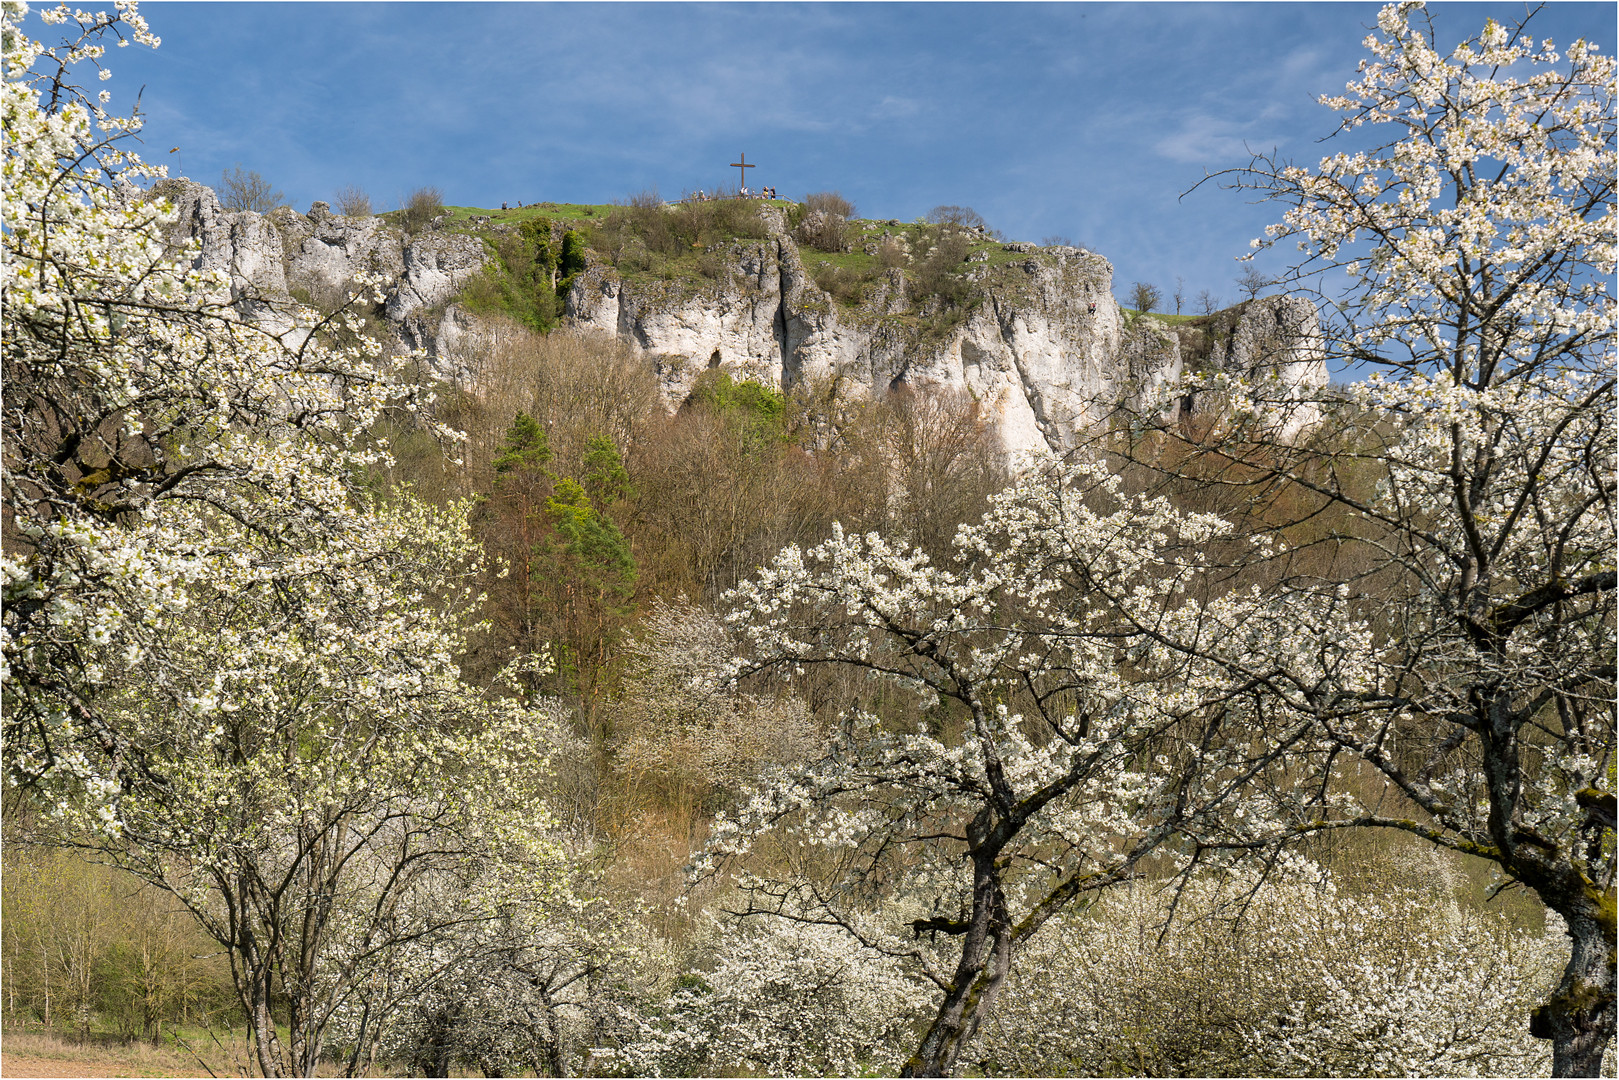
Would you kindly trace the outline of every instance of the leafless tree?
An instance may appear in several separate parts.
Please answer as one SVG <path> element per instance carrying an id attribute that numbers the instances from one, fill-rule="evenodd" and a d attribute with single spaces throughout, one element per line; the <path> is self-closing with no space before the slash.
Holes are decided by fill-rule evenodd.
<path id="1" fill-rule="evenodd" d="M 1250 300 L 1255 299 L 1264 291 L 1276 284 L 1276 280 L 1260 272 L 1253 264 L 1249 263 L 1245 267 L 1237 282 L 1238 289 Z"/>
<path id="2" fill-rule="evenodd" d="M 1153 312 L 1162 302 L 1162 293 L 1156 286 L 1149 283 L 1139 281 L 1132 284 L 1130 294 L 1130 304 L 1131 308 L 1143 314 Z"/>
<path id="3" fill-rule="evenodd" d="M 249 211 L 257 213 L 267 213 L 286 202 L 285 194 L 276 189 L 257 171 L 247 170 L 240 163 L 222 172 L 220 196 L 223 208 L 232 212 Z"/>
<path id="4" fill-rule="evenodd" d="M 369 217 L 373 213 L 371 199 L 368 193 L 354 185 L 347 185 L 337 191 L 335 205 L 339 215 L 350 217 Z"/>

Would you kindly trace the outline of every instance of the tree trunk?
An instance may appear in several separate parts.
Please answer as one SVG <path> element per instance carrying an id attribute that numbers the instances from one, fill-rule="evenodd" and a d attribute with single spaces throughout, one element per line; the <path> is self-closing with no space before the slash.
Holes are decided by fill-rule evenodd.
<path id="1" fill-rule="evenodd" d="M 1548 909 L 1562 917 L 1571 945 L 1571 955 L 1555 993 L 1530 1017 L 1530 1033 L 1553 1042 L 1553 1077 L 1599 1076 L 1607 1044 L 1615 1036 L 1616 956 L 1614 941 L 1616 922 L 1614 891 L 1596 886 L 1570 852 L 1517 826 L 1521 790 L 1519 730 L 1521 719 L 1514 714 L 1508 693 L 1501 691 L 1482 699 L 1479 714 L 1484 769 L 1490 793 L 1489 830 L 1506 868 L 1535 892 Z"/>
<path id="2" fill-rule="evenodd" d="M 1571 956 L 1559 985 L 1549 1001 L 1532 1014 L 1530 1026 L 1531 1035 L 1553 1041 L 1553 1077 L 1600 1077 L 1605 1051 L 1616 1032 L 1616 976 L 1614 934 L 1615 925 L 1613 899 L 1596 894 L 1583 910 L 1564 916 L 1571 945 Z"/>
<path id="3" fill-rule="evenodd" d="M 262 1075 L 266 1077 L 278 1077 L 282 1075 L 276 1052 L 277 1044 L 273 1018 L 270 1012 L 268 993 L 264 992 L 254 1001 L 251 1016 L 253 1028 L 255 1049 Z"/>
<path id="4" fill-rule="evenodd" d="M 975 855 L 974 911 L 962 945 L 962 955 L 952 984 L 914 1056 L 901 1068 L 901 1077 L 941 1077 L 953 1074 L 962 1048 L 974 1035 L 981 1019 L 992 1004 L 1009 971 L 1011 947 L 1011 927 L 993 855 Z"/>

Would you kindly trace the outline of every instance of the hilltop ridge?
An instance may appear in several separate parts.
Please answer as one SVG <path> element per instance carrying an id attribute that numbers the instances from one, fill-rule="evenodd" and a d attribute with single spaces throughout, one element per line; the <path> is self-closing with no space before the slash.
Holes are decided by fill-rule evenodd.
<path id="1" fill-rule="evenodd" d="M 670 409 L 683 403 L 700 373 L 714 367 L 783 391 L 813 385 L 844 397 L 880 396 L 902 386 L 968 394 L 994 423 L 1006 452 L 1071 448 L 1087 426 L 1118 407 L 1147 408 L 1189 362 L 1311 386 L 1327 382 L 1314 309 L 1304 300 L 1267 297 L 1181 328 L 1123 310 L 1112 296 L 1112 264 L 1094 251 L 1001 241 L 980 225 L 843 219 L 796 203 L 733 200 L 667 205 L 592 206 L 544 203 L 502 212 L 452 206 L 412 234 L 392 215 L 346 218 L 319 201 L 304 215 L 284 206 L 266 214 L 225 211 L 211 188 L 170 180 L 157 190 L 178 209 L 173 239 L 198 243 L 195 265 L 229 274 L 232 303 L 272 327 L 292 302 L 330 310 L 360 271 L 381 278 L 385 300 L 372 311 L 378 334 L 396 348 L 424 350 L 439 378 L 474 383 L 475 357 L 505 334 L 565 327 L 613 334 L 637 346 L 657 373 Z M 1165 420 L 1192 403 L 1169 405 Z"/>

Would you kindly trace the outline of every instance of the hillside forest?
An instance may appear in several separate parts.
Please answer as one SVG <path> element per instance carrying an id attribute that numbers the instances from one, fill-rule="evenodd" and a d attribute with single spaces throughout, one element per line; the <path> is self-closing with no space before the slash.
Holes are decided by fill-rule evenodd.
<path id="1" fill-rule="evenodd" d="M 1256 381 L 1194 361 L 1241 308 L 1155 321 L 1156 289 L 1137 286 L 1132 324 L 1179 336 L 1191 361 L 1180 379 L 1106 412 L 1071 450 L 1010 457 L 980 401 L 922 384 L 857 396 L 833 379 L 775 387 L 713 366 L 676 402 L 635 344 L 568 324 L 568 287 L 593 259 L 627 278 L 713 274 L 712 243 L 762 234 L 758 206 L 736 198 L 526 208 L 489 236 L 491 259 L 456 300 L 493 327 L 465 379 L 449 380 L 386 333 L 378 277 L 267 309 L 176 245 L 164 173 L 132 152 L 140 118 L 109 115 L 86 76 L 113 42 L 157 45 L 139 10 L 35 12 L 63 44 L 32 41 L 21 5 L 4 7 L 4 754 L 3 1017 L 6 1035 L 165 1045 L 202 1068 L 272 1076 L 357 1075 L 1613 1075 L 1615 1028 L 1615 124 L 1613 63 L 1585 41 L 1555 49 L 1492 21 L 1452 50 L 1417 5 L 1385 7 L 1346 94 L 1322 102 L 1341 141 L 1315 166 L 1261 158 L 1220 179 L 1277 208 L 1261 245 L 1300 250 L 1283 281 L 1247 275 L 1243 289 L 1310 298 L 1346 383 Z M 870 237 L 839 196 L 779 205 L 829 297 L 854 305 L 886 279 L 905 283 L 910 324 L 948 329 L 976 303 L 962 271 L 994 234 L 963 206 Z M 426 188 L 386 220 L 411 234 L 479 217 Z M 240 208 L 272 209 L 277 193 L 238 169 Z M 343 213 L 372 213 L 352 188 Z"/>

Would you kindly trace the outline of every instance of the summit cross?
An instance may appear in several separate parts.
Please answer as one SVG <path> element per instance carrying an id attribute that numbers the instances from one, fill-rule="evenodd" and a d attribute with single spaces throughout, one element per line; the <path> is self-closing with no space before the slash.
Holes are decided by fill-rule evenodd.
<path id="1" fill-rule="evenodd" d="M 738 163 L 731 163 L 731 167 L 738 167 L 741 178 L 739 182 L 739 188 L 746 186 L 745 181 L 746 174 L 744 169 L 756 167 L 754 164 L 746 163 L 745 152 L 739 155 L 740 159 Z"/>

